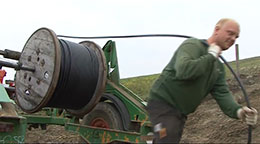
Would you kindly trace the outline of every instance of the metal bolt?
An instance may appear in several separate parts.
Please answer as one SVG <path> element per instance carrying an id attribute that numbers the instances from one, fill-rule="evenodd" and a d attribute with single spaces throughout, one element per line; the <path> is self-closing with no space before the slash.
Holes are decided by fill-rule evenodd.
<path id="1" fill-rule="evenodd" d="M 41 66 L 43 67 L 45 64 L 45 60 L 43 58 L 41 61 Z"/>
<path id="2" fill-rule="evenodd" d="M 39 78 L 36 82 L 39 86 L 41 81 L 40 82 Z"/>
<path id="3" fill-rule="evenodd" d="M 47 79 L 48 79 L 49 75 L 47 71 L 44 73 L 44 78 Z"/>
<path id="4" fill-rule="evenodd" d="M 30 63 L 31 59 L 31 56 L 28 56 L 28 60 Z"/>
<path id="5" fill-rule="evenodd" d="M 27 77 L 27 73 L 24 73 L 24 79 L 28 78 Z"/>
<path id="6" fill-rule="evenodd" d="M 27 89 L 26 91 L 25 89 L 25 94 L 28 95 L 30 95 L 30 91 Z"/>

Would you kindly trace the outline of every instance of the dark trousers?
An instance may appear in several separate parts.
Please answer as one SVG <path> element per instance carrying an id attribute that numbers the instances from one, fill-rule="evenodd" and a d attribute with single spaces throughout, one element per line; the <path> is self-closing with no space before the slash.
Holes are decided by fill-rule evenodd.
<path id="1" fill-rule="evenodd" d="M 154 143 L 179 143 L 181 138 L 185 122 L 187 118 L 187 116 L 183 115 L 180 111 L 165 102 L 153 100 L 149 100 L 148 102 L 147 109 L 149 116 L 151 122 L 154 128 L 154 137 L 155 135 Z"/>

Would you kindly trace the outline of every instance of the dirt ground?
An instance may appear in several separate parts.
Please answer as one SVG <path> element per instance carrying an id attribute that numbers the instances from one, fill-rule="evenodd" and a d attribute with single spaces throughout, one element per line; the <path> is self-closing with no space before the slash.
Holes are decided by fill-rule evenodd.
<path id="1" fill-rule="evenodd" d="M 243 122 L 239 120 L 232 119 L 224 115 L 214 100 L 208 97 L 197 109 L 194 113 L 189 115 L 186 123 L 181 142 L 184 143 L 247 143 L 248 137 L 248 126 Z M 31 131 L 27 130 L 26 143 L 76 143 L 80 140 L 78 135 L 64 130 L 63 126 L 57 126 L 49 125 L 46 130 L 41 130 L 40 128 L 32 129 Z M 255 108 L 260 112 L 260 72 L 255 71 L 249 75 L 245 74 L 241 74 L 241 79 L 244 84 L 250 100 L 251 106 Z M 231 79 L 228 82 L 230 89 L 235 97 L 237 101 L 243 105 L 246 105 L 245 101 L 243 97 L 242 93 L 235 80 Z M 260 121 L 258 118 L 258 124 L 253 127 L 252 138 L 252 143 L 260 143 Z"/>
<path id="2" fill-rule="evenodd" d="M 186 124 L 183 134 L 182 141 L 184 143 L 247 143 L 248 137 L 248 127 L 245 123 L 240 120 L 231 119 L 222 112 L 214 99 L 207 99 L 202 103 L 194 113 L 189 115 Z M 253 107 L 260 111 L 260 80 L 259 75 L 260 75 L 259 71 L 255 71 L 249 74 L 241 74 L 240 78 L 244 85 L 246 89 L 247 94 L 248 94 L 251 107 Z M 229 79 L 228 82 L 230 88 L 236 100 L 242 105 L 246 105 L 246 103 L 242 92 L 236 81 L 233 79 Z M 257 125 L 253 127 L 252 134 L 252 143 L 260 143 L 260 121 L 258 115 L 258 121 Z"/>

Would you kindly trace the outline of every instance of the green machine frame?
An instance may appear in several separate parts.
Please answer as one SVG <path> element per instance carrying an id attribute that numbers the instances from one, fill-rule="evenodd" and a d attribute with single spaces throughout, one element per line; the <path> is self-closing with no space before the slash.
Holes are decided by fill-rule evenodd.
<path id="1" fill-rule="evenodd" d="M 48 124 L 56 125 L 60 125 L 65 126 L 65 130 L 77 133 L 82 137 L 82 139 L 88 143 L 109 143 L 117 141 L 117 142 L 132 143 L 143 143 L 152 142 L 153 138 L 152 127 L 150 122 L 149 122 L 147 113 L 145 109 L 147 103 L 139 97 L 130 90 L 124 86 L 120 84 L 119 79 L 120 81 L 118 62 L 115 42 L 110 40 L 103 46 L 103 51 L 106 59 L 107 69 L 107 79 L 105 91 L 103 95 L 100 100 L 100 102 L 108 102 L 114 105 L 118 111 L 120 115 L 123 125 L 123 130 L 114 129 L 97 127 L 81 124 L 79 122 L 79 118 L 76 117 L 69 114 L 64 110 L 53 108 L 46 108 L 42 109 L 47 113 L 38 115 L 36 114 L 31 115 L 27 114 L 21 114 L 21 117 L 19 121 L 14 123 L 13 124 L 17 127 L 23 123 L 22 127 L 15 129 L 7 135 L 14 136 L 19 130 L 22 137 L 25 138 L 25 134 L 26 128 L 32 125 L 40 126 L 44 129 Z M 24 139 L 20 140 L 21 141 L 16 141 L 17 143 L 24 142 Z M 3 133 L 0 133 L 0 138 L 3 137 Z M 4 142 L 15 142 L 10 140 Z M 10 120 L 4 120 L 7 121 L 10 123 Z"/>
<path id="2" fill-rule="evenodd" d="M 130 90 L 120 84 L 119 70 L 117 58 L 116 46 L 114 41 L 108 41 L 103 48 L 104 53 L 106 58 L 106 62 L 108 70 L 107 71 L 107 80 L 105 92 L 104 97 L 101 98 L 101 101 L 109 100 L 114 104 L 119 111 L 122 119 L 125 130 L 120 130 L 99 128 L 90 126 L 67 123 L 66 126 L 66 130 L 73 131 L 79 133 L 87 142 L 92 143 L 109 143 L 115 141 L 125 142 L 130 143 L 145 143 L 148 141 L 152 141 L 153 137 L 152 136 L 152 127 L 150 122 L 149 122 L 147 113 L 145 109 L 147 103 L 144 101 Z"/>

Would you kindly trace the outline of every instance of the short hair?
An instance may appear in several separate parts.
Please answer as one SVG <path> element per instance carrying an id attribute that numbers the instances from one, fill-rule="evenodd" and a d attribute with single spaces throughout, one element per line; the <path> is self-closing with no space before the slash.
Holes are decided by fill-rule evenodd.
<path id="1" fill-rule="evenodd" d="M 231 21 L 237 24 L 240 30 L 240 26 L 238 22 L 233 19 L 229 18 L 224 18 L 220 19 L 217 23 L 216 26 L 222 27 L 226 22 Z"/>

